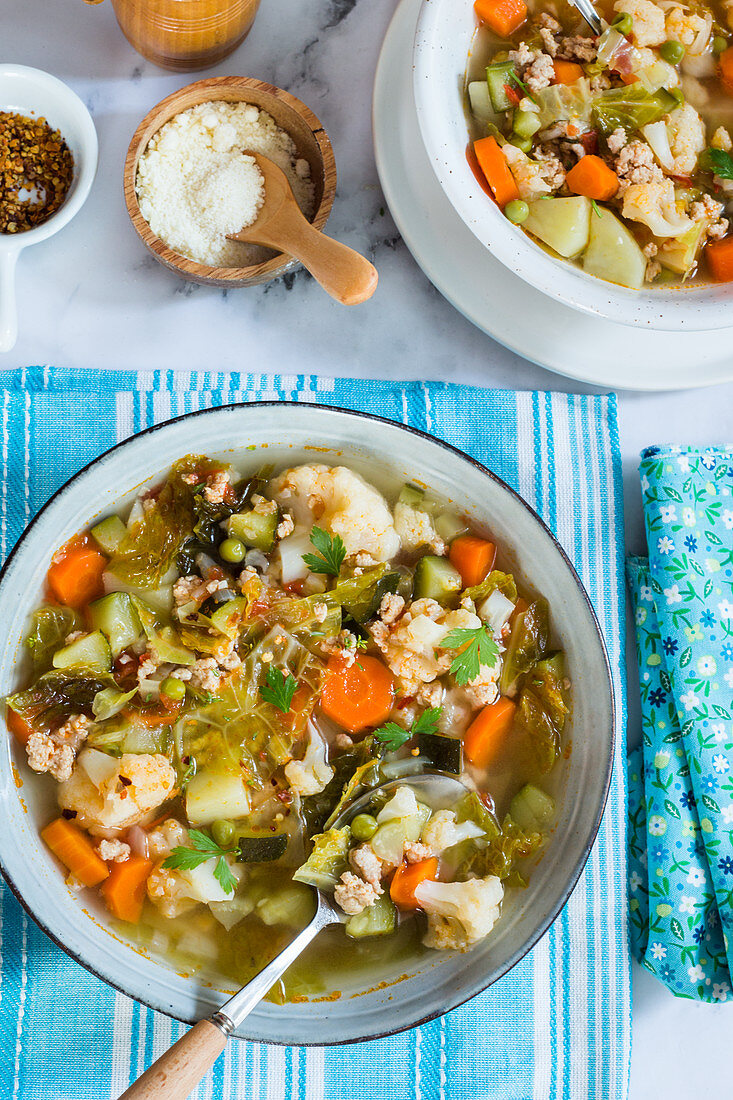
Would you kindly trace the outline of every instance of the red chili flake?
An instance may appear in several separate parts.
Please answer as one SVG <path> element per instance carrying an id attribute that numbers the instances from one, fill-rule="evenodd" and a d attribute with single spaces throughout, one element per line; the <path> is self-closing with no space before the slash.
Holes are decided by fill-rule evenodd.
<path id="1" fill-rule="evenodd" d="M 598 147 L 598 134 L 594 131 L 589 131 L 580 136 L 580 141 L 587 155 L 593 155 L 597 153 Z"/>
<path id="2" fill-rule="evenodd" d="M 119 778 L 120 782 L 126 787 L 132 785 L 132 780 L 124 775 L 120 775 Z"/>
<path id="3" fill-rule="evenodd" d="M 68 809 L 63 809 L 61 812 L 62 817 L 66 819 L 66 820 L 70 820 L 74 819 L 77 815 L 77 811 Z"/>
<path id="4" fill-rule="evenodd" d="M 292 802 L 293 798 L 292 794 L 287 790 L 281 790 L 276 793 L 276 798 L 284 804 L 289 804 Z"/>

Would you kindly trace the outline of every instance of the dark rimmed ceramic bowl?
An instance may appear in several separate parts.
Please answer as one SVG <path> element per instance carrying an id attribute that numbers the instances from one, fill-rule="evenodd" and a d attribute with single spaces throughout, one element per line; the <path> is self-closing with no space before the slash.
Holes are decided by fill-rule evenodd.
<path id="1" fill-rule="evenodd" d="M 0 576 L 0 612 L 8 641 L 0 663 L 0 695 L 17 688 L 25 619 L 37 601 L 52 552 L 77 531 L 133 494 L 144 481 L 155 480 L 177 458 L 193 450 L 231 460 L 234 451 L 244 467 L 315 461 L 350 464 L 383 488 L 417 479 L 490 528 L 523 575 L 549 599 L 555 633 L 566 653 L 573 684 L 572 718 L 567 736 L 573 748 L 557 779 L 559 819 L 544 856 L 532 874 L 528 888 L 508 896 L 501 918 L 490 937 L 467 954 L 434 953 L 387 964 L 364 981 L 339 985 L 339 999 L 279 1005 L 264 1003 L 245 1021 L 243 1037 L 291 1045 L 353 1042 L 404 1029 L 446 1012 L 488 987 L 511 968 L 542 936 L 567 901 L 589 855 L 605 805 L 613 757 L 614 704 L 608 662 L 595 615 L 577 575 L 556 540 L 534 512 L 506 484 L 461 452 L 420 432 L 373 416 L 308 405 L 264 403 L 232 406 L 193 413 L 142 432 L 109 451 L 68 480 L 27 528 Z M 52 781 L 30 773 L 9 736 L 0 742 L 0 804 L 5 827 L 0 832 L 0 859 L 5 877 L 27 910 L 54 941 L 104 981 L 153 1008 L 190 1023 L 208 1013 L 230 992 L 190 976 L 126 942 L 93 897 L 73 894 L 37 833 L 54 811 Z"/>

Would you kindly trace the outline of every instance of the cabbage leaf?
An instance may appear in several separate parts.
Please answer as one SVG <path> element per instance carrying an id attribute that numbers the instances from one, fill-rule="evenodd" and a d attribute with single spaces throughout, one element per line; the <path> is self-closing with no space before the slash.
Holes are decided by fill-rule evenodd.
<path id="1" fill-rule="evenodd" d="M 75 610 L 69 607 L 50 604 L 44 604 L 33 612 L 30 628 L 25 638 L 25 645 L 31 655 L 36 671 L 48 669 L 51 665 L 52 656 L 59 647 L 64 645 L 66 637 L 71 633 L 81 628 L 83 624 L 80 616 Z"/>
<path id="2" fill-rule="evenodd" d="M 600 93 L 593 101 L 591 118 L 595 128 L 607 136 L 620 126 L 628 132 L 639 131 L 645 126 L 658 120 L 671 111 L 677 104 L 676 98 L 662 88 L 652 94 L 638 83 L 632 85 L 608 90 Z"/>

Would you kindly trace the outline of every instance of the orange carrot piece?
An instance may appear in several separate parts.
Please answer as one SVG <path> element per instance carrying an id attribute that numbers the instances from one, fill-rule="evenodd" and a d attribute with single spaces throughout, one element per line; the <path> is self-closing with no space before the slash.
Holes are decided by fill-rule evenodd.
<path id="1" fill-rule="evenodd" d="M 390 897 L 395 904 L 402 909 L 415 909 L 420 908 L 420 904 L 415 895 L 415 889 L 424 881 L 437 879 L 438 869 L 438 860 L 435 856 L 412 864 L 404 862 L 397 868 L 390 884 Z"/>
<path id="2" fill-rule="evenodd" d="M 481 710 L 468 728 L 463 738 L 464 750 L 469 761 L 479 767 L 487 767 L 498 753 L 512 725 L 517 705 L 510 698 L 503 697 L 494 703 L 485 707 Z"/>
<path id="3" fill-rule="evenodd" d="M 733 281 L 733 237 L 729 237 L 722 240 L 712 242 L 706 246 L 705 254 L 712 276 L 717 282 L 726 282 Z"/>
<path id="4" fill-rule="evenodd" d="M 321 696 L 321 707 L 326 714 L 351 734 L 380 724 L 387 719 L 392 709 L 394 700 L 394 677 L 382 662 L 371 656 L 359 654 L 353 664 L 348 666 L 339 657 L 332 657 L 327 666 L 325 680 Z"/>
<path id="5" fill-rule="evenodd" d="M 84 886 L 94 886 L 105 880 L 110 875 L 107 865 L 96 853 L 90 840 L 77 826 L 60 816 L 41 831 L 41 837 L 53 853 Z"/>
<path id="6" fill-rule="evenodd" d="M 733 47 L 729 47 L 720 54 L 719 59 L 720 72 L 722 81 L 727 91 L 733 95 Z"/>
<path id="7" fill-rule="evenodd" d="M 561 59 L 556 59 L 553 61 L 554 75 L 553 83 L 567 85 L 575 82 L 585 76 L 584 70 L 578 63 Z"/>
<path id="8" fill-rule="evenodd" d="M 480 21 L 486 24 L 502 38 L 508 38 L 527 18 L 528 10 L 524 0 L 475 0 L 474 7 L 475 12 Z"/>
<path id="9" fill-rule="evenodd" d="M 12 732 L 20 744 L 26 745 L 33 731 L 33 726 L 24 719 L 16 712 L 9 707 L 6 707 L 6 721 L 9 731 Z"/>
<path id="10" fill-rule="evenodd" d="M 479 165 L 493 193 L 497 203 L 502 209 L 508 202 L 519 198 L 519 192 L 504 155 L 496 140 L 492 135 L 474 142 L 474 151 Z"/>
<path id="11" fill-rule="evenodd" d="M 615 172 L 598 156 L 591 154 L 582 157 L 570 170 L 566 176 L 566 182 L 569 189 L 577 195 L 582 195 L 594 200 L 608 200 L 615 195 L 619 187 L 619 181 Z"/>
<path id="12" fill-rule="evenodd" d="M 154 862 L 141 856 L 130 855 L 127 860 L 113 865 L 110 875 L 101 888 L 107 907 L 116 918 L 131 923 L 139 923 L 146 894 L 146 883 Z"/>
<path id="13" fill-rule="evenodd" d="M 496 547 L 492 542 L 470 535 L 456 537 L 451 543 L 449 551 L 449 559 L 461 575 L 463 586 L 470 587 L 481 583 L 492 569 L 496 556 Z"/>
<path id="14" fill-rule="evenodd" d="M 95 598 L 103 594 L 102 575 L 107 565 L 107 558 L 92 546 L 77 542 L 66 547 L 59 558 L 51 564 L 47 576 L 49 585 L 55 597 L 63 604 L 78 608 Z"/>

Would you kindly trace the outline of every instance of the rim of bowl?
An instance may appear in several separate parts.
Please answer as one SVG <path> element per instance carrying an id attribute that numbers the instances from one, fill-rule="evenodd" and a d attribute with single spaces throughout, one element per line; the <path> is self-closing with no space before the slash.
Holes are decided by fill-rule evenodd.
<path id="1" fill-rule="evenodd" d="M 74 164 L 75 172 L 69 192 L 57 211 L 37 227 L 16 235 L 0 233 L 0 249 L 9 252 L 18 252 L 57 233 L 76 215 L 87 199 L 96 174 L 98 158 L 98 137 L 91 114 L 79 95 L 66 83 L 51 73 L 35 67 L 11 63 L 0 64 L 0 82 L 6 77 L 18 77 L 37 87 L 52 91 L 75 115 L 79 129 L 80 145 L 80 164 Z M 57 127 L 66 141 L 62 127 Z M 0 101 L 0 110 L 5 109 Z"/>
<path id="2" fill-rule="evenodd" d="M 444 24 L 448 16 L 447 0 L 423 0 L 417 19 L 413 48 L 413 91 L 421 136 L 432 168 L 449 202 L 472 232 L 496 258 L 520 278 L 548 296 L 578 310 L 630 326 L 671 331 L 696 331 L 722 329 L 732 326 L 731 297 L 723 284 L 681 285 L 673 289 L 633 290 L 586 273 L 571 261 L 552 256 L 521 229 L 508 222 L 476 180 L 463 151 L 471 142 L 462 103 L 458 104 L 456 116 L 447 116 L 445 104 L 454 100 L 442 96 L 440 110 L 426 97 L 439 83 L 435 74 L 444 47 Z M 474 20 L 472 0 L 463 0 L 463 9 L 455 10 L 455 0 L 451 0 L 450 19 L 462 29 L 463 16 Z M 477 24 L 472 21 L 459 79 L 463 89 L 468 59 Z M 462 126 L 465 136 L 458 164 L 452 126 Z M 453 35 L 463 36 L 464 31 L 458 28 Z"/>
<path id="3" fill-rule="evenodd" d="M 605 686 L 608 696 L 610 723 L 610 745 L 603 776 L 603 792 L 583 848 L 567 879 L 560 896 L 528 939 L 487 982 L 466 996 L 461 994 L 443 1007 L 416 1020 L 367 1035 L 338 1040 L 317 1040 L 296 1045 L 303 1046 L 345 1046 L 387 1037 L 421 1026 L 454 1010 L 488 989 L 528 954 L 551 927 L 570 898 L 584 869 L 597 836 L 608 799 L 613 771 L 616 740 L 616 702 L 611 668 L 605 643 L 595 610 L 583 583 L 564 549 L 546 523 L 520 494 L 483 464 L 457 447 L 425 431 L 378 415 L 331 405 L 311 404 L 308 408 L 394 427 L 438 446 L 469 463 L 515 499 L 544 531 L 561 557 L 590 615 L 605 670 Z M 139 438 L 149 436 L 171 425 L 225 410 L 292 407 L 302 410 L 303 404 L 291 401 L 258 401 L 245 404 L 232 403 L 189 412 L 143 429 L 109 448 L 84 465 L 69 478 L 48 498 L 23 531 L 0 570 L 0 585 L 4 579 L 6 571 L 47 508 L 91 468 L 111 454 L 130 445 Z M 195 1023 L 195 1019 L 182 1016 L 131 993 L 123 985 L 101 973 L 70 946 L 61 941 L 27 902 L 0 858 L 0 873 L 22 907 L 47 936 L 70 957 L 106 984 L 148 1008 L 185 1023 Z M 275 1046 L 289 1046 L 293 1044 L 265 1038 L 257 1040 Z"/>
<path id="4" fill-rule="evenodd" d="M 317 229 L 322 230 L 329 217 L 334 202 L 337 183 L 335 157 L 328 134 L 317 116 L 303 101 L 285 90 L 257 78 L 230 76 L 208 78 L 192 82 L 167 96 L 152 107 L 137 126 L 129 144 L 123 168 L 123 186 L 126 208 L 134 229 L 144 244 L 159 262 L 185 278 L 210 285 L 237 286 L 255 285 L 277 277 L 301 265 L 299 261 L 281 252 L 264 262 L 240 268 L 217 267 L 199 263 L 175 251 L 153 231 L 140 210 L 135 187 L 138 163 L 149 141 L 175 113 L 162 120 L 150 133 L 146 133 L 153 122 L 183 97 L 189 97 L 194 90 L 198 97 L 184 109 L 206 102 L 211 98 L 206 92 L 222 88 L 254 90 L 283 103 L 310 128 L 320 154 L 323 185 L 321 200 L 310 222 Z M 295 140 L 290 130 L 283 126 L 290 136 Z M 233 102 L 248 102 L 244 99 Z"/>

